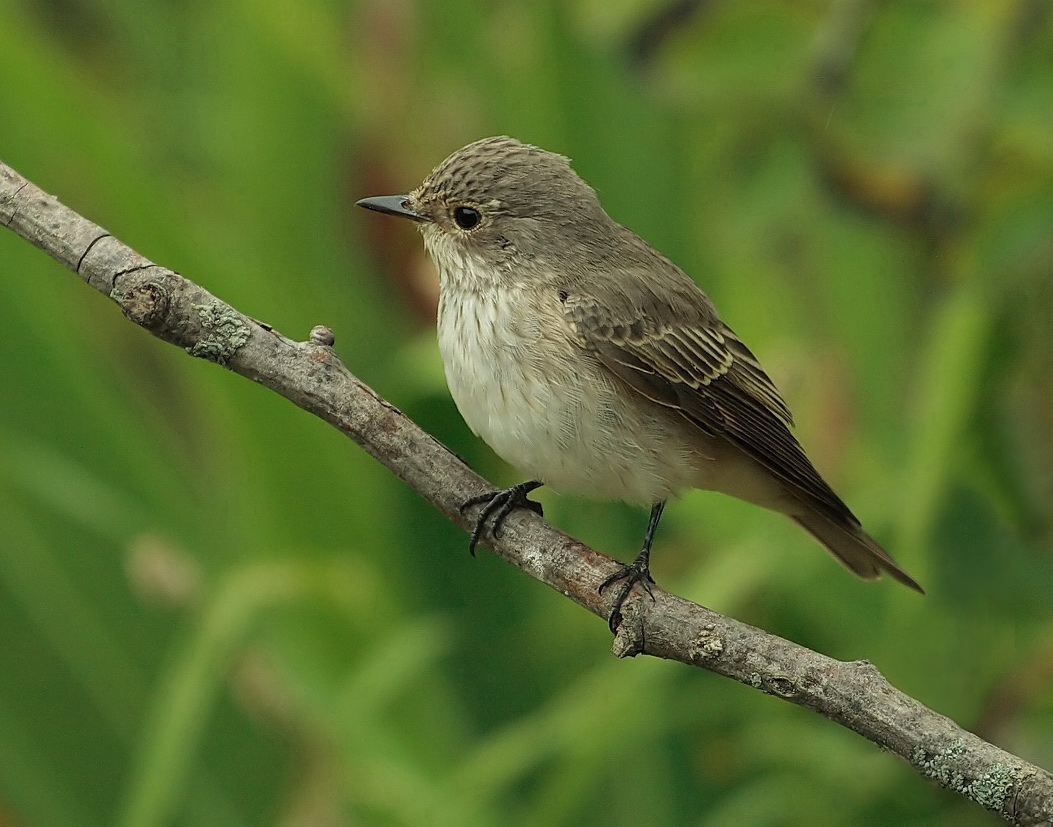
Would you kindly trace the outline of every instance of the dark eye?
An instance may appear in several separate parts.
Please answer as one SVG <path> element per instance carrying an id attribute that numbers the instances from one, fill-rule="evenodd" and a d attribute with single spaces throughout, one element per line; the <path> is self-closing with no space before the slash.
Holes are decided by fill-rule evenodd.
<path id="1" fill-rule="evenodd" d="M 469 230 L 475 227 L 481 221 L 481 214 L 476 210 L 470 207 L 458 206 L 453 211 L 453 218 L 456 224 L 462 229 Z"/>

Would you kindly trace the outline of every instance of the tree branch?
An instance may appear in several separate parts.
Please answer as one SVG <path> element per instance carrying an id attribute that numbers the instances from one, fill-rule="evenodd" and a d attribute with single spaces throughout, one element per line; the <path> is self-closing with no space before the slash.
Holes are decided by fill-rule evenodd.
<path id="1" fill-rule="evenodd" d="M 493 488 L 449 451 L 351 374 L 329 348 L 332 339 L 326 328 L 316 328 L 308 342 L 297 343 L 241 313 L 177 273 L 153 263 L 0 163 L 0 222 L 65 265 L 86 282 L 115 301 L 129 319 L 194 356 L 214 361 L 271 389 L 342 431 L 464 529 L 472 522 L 457 510 L 461 501 Z M 701 667 L 818 712 L 907 760 L 919 773 L 997 813 L 1015 825 L 1053 824 L 1053 775 L 985 741 L 891 686 L 868 661 L 840 662 L 655 588 L 653 600 L 631 600 L 613 645 L 619 657 L 643 653 Z M 510 515 L 501 538 L 489 544 L 502 557 L 603 619 L 610 609 L 596 588 L 619 564 L 553 528 L 532 513 L 520 511 Z"/>

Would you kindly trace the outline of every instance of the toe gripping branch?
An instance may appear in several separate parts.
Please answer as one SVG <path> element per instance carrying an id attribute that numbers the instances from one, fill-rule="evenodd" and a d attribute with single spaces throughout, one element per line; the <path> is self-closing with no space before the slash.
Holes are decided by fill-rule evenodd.
<path id="1" fill-rule="evenodd" d="M 518 507 L 526 508 L 543 517 L 543 512 L 541 504 L 529 499 L 527 494 L 544 484 L 536 479 L 517 484 L 509 488 L 495 491 L 469 498 L 460 507 L 461 514 L 474 505 L 484 504 L 473 529 L 469 544 L 469 552 L 475 557 L 476 548 L 486 529 L 487 522 L 492 517 L 490 533 L 493 538 L 499 538 L 502 524 L 511 512 Z"/>
<path id="2" fill-rule="evenodd" d="M 631 564 L 622 566 L 616 572 L 604 580 L 597 590 L 601 594 L 608 586 L 620 581 L 624 581 L 614 598 L 608 620 L 608 624 L 612 633 L 616 634 L 623 618 L 621 609 L 633 588 L 637 583 L 641 584 L 644 592 L 654 600 L 651 584 L 655 582 L 649 571 L 649 553 L 645 549 Z"/>
<path id="3" fill-rule="evenodd" d="M 649 571 L 649 559 L 655 533 L 666 503 L 661 501 L 653 505 L 642 550 L 631 564 L 624 565 L 601 583 L 597 592 L 602 593 L 609 586 L 617 582 L 624 581 L 614 598 L 608 620 L 608 624 L 612 633 L 616 634 L 623 617 L 621 609 L 633 588 L 637 583 L 641 584 L 644 591 L 654 601 L 651 585 L 655 582 Z"/>

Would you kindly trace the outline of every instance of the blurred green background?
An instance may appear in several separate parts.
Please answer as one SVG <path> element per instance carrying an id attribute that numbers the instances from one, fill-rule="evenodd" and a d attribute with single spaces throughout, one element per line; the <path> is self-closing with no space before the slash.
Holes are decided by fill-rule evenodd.
<path id="1" fill-rule="evenodd" d="M 782 387 L 812 458 L 876 536 L 930 592 L 923 600 L 891 581 L 857 582 L 789 521 L 713 494 L 692 493 L 666 511 L 653 566 L 662 587 L 841 659 L 871 658 L 899 688 L 1022 757 L 1053 768 L 1053 25 L 1049 2 L 801 2 L 278 0 L 0 0 L 0 159 L 137 249 L 296 339 L 326 323 L 348 367 L 497 483 L 518 480 L 465 428 L 447 395 L 434 341 L 435 278 L 412 228 L 351 207 L 356 197 L 407 191 L 452 150 L 482 136 L 506 133 L 570 156 L 612 213 L 696 277 Z M 903 762 L 818 716 L 697 669 L 645 659 L 615 661 L 605 624 L 487 554 L 469 558 L 465 537 L 345 438 L 268 391 L 151 338 L 68 272 L 9 232 L 0 239 L 0 826 L 74 825 L 987 825 L 999 819 L 925 781 Z M 541 494 L 551 521 L 622 560 L 638 550 L 646 511 Z"/>

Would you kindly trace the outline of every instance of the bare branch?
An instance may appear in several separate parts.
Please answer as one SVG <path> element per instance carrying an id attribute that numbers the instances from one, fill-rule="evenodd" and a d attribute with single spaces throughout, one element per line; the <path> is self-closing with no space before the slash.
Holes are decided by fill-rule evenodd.
<path id="1" fill-rule="evenodd" d="M 462 528 L 470 525 L 457 506 L 469 497 L 493 488 L 449 451 L 352 375 L 331 351 L 328 331 L 317 327 L 308 343 L 297 343 L 241 313 L 187 279 L 148 260 L 0 163 L 0 222 L 65 265 L 118 304 L 127 317 L 160 338 L 270 388 L 345 433 Z M 923 775 L 997 813 L 1015 825 L 1053 824 L 1053 775 L 985 741 L 891 686 L 869 661 L 840 662 L 655 588 L 654 600 L 632 600 L 613 645 L 620 657 L 643 653 L 702 667 L 815 711 L 907 760 Z M 501 538 L 490 543 L 500 556 L 598 616 L 607 617 L 608 605 L 596 588 L 619 564 L 546 524 L 533 513 L 511 514 Z"/>

